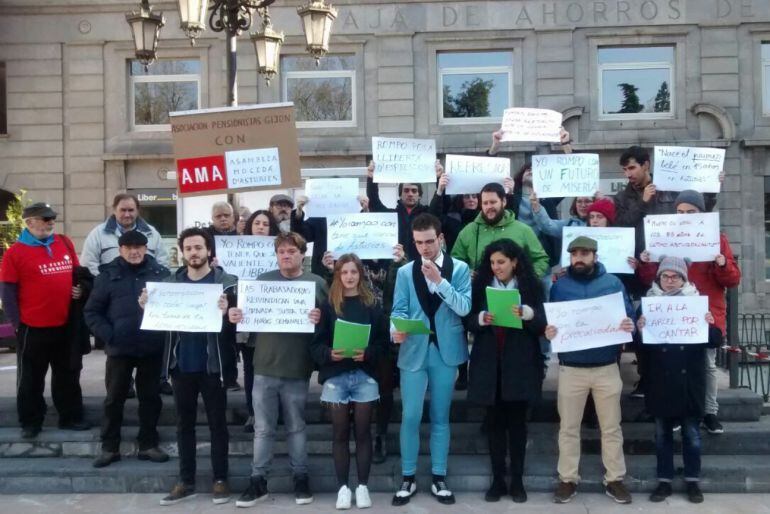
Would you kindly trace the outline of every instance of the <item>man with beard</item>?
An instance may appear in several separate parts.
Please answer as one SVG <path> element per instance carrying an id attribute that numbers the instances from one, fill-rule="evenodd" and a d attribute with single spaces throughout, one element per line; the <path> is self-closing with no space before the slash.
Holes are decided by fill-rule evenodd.
<path id="1" fill-rule="evenodd" d="M 469 265 L 472 270 L 476 269 L 487 245 L 494 241 L 505 238 L 510 239 L 523 248 L 527 253 L 539 278 L 544 276 L 549 269 L 549 258 L 542 245 L 531 228 L 525 224 L 516 220 L 513 212 L 506 210 L 506 194 L 503 186 L 498 183 L 489 183 L 483 187 L 480 194 L 481 202 L 481 211 L 473 221 L 462 229 L 452 250 L 452 256 L 463 261 Z"/>
<path id="2" fill-rule="evenodd" d="M 294 206 L 294 202 L 290 196 L 286 194 L 275 194 L 270 200 L 268 209 L 275 219 L 279 226 L 281 233 L 288 233 L 292 231 L 291 214 Z"/>
<path id="3" fill-rule="evenodd" d="M 623 450 L 620 401 L 622 388 L 618 359 L 622 345 L 612 345 L 589 349 L 559 353 L 559 372 L 557 396 L 557 406 L 560 418 L 558 471 L 559 481 L 553 500 L 557 503 L 567 503 L 575 496 L 580 478 L 578 473 L 581 447 L 580 431 L 586 400 L 589 392 L 593 397 L 601 431 L 602 462 L 606 470 L 604 478 L 605 493 L 618 503 L 631 503 L 631 497 L 623 482 L 626 471 Z M 633 308 L 622 283 L 616 276 L 606 273 L 604 266 L 596 260 L 597 241 L 581 235 L 569 244 L 570 264 L 565 274 L 553 285 L 550 295 L 551 302 L 589 299 L 619 292 L 623 295 L 627 317 L 622 320 L 619 329 L 628 332 L 634 332 Z M 549 323 L 545 331 L 546 338 L 552 340 L 557 336 L 557 328 Z"/>

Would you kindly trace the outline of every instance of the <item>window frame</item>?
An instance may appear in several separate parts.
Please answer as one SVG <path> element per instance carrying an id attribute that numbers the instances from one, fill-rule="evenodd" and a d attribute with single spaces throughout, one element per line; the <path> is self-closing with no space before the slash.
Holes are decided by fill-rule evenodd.
<path id="1" fill-rule="evenodd" d="M 604 45 L 596 47 L 595 58 L 595 63 L 597 67 L 597 112 L 599 121 L 631 120 L 645 120 L 676 119 L 677 98 L 675 85 L 676 71 L 677 44 L 673 44 L 647 45 Z M 668 113 L 649 112 L 610 114 L 604 113 L 603 91 L 603 71 L 629 70 L 659 69 L 668 68 L 668 80 L 670 95 L 670 108 Z M 618 63 L 599 63 L 599 52 L 605 48 L 639 48 L 642 47 L 672 47 L 673 62 L 657 61 L 633 61 Z"/>
<path id="2" fill-rule="evenodd" d="M 171 128 L 170 123 L 164 124 L 136 124 L 135 115 L 135 84 L 142 83 L 192 82 L 196 82 L 197 92 L 197 109 L 201 109 L 202 95 L 202 82 L 203 64 L 198 59 L 180 58 L 168 58 L 163 61 L 172 61 L 197 60 L 199 64 L 201 72 L 198 74 L 174 74 L 152 75 L 131 75 L 131 62 L 136 59 L 129 59 L 127 63 L 128 67 L 129 88 L 128 95 L 129 106 L 128 110 L 129 118 L 129 129 L 133 132 L 170 132 Z"/>
<path id="3" fill-rule="evenodd" d="M 514 89 L 513 78 L 514 54 L 513 50 L 505 50 L 491 49 L 487 51 L 470 50 L 466 51 L 448 51 L 442 50 L 436 52 L 437 94 L 437 113 L 439 125 L 483 124 L 500 123 L 502 119 L 502 112 L 500 116 L 475 117 L 445 118 L 443 106 L 444 102 L 443 93 L 444 75 L 470 75 L 488 73 L 505 73 L 508 80 L 508 89 L 507 94 L 508 108 L 514 107 Z M 441 68 L 438 61 L 441 54 L 453 54 L 487 53 L 510 53 L 511 59 L 511 67 L 501 66 L 455 67 Z"/>
<path id="4" fill-rule="evenodd" d="M 8 111 L 7 88 L 7 61 L 0 61 L 0 137 L 4 137 L 8 135 Z"/>
<path id="5" fill-rule="evenodd" d="M 762 100 L 761 98 L 762 108 L 761 112 L 763 117 L 770 117 L 770 57 L 764 58 L 762 56 L 762 47 L 767 46 L 770 51 L 770 41 L 762 40 L 760 43 L 759 53 L 761 74 L 760 78 L 761 82 Z"/>
<path id="6" fill-rule="evenodd" d="M 293 102 L 288 96 L 288 81 L 291 79 L 312 79 L 335 78 L 350 78 L 351 82 L 351 120 L 302 121 L 296 120 L 296 128 L 354 128 L 358 126 L 357 119 L 357 89 L 355 64 L 354 68 L 349 70 L 323 70 L 281 71 L 281 97 L 283 102 Z M 287 55 L 282 57 L 291 57 L 295 55 Z"/>

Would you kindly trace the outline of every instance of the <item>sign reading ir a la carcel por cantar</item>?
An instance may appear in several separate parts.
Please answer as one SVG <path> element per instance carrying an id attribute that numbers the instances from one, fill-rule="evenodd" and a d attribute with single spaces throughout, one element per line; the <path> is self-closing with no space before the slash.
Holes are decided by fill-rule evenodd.
<path id="1" fill-rule="evenodd" d="M 242 192 L 252 190 L 301 187 L 299 154 L 293 102 L 173 112 L 170 116 L 173 144 L 177 167 L 177 182 L 180 196 L 207 195 L 228 192 Z"/>

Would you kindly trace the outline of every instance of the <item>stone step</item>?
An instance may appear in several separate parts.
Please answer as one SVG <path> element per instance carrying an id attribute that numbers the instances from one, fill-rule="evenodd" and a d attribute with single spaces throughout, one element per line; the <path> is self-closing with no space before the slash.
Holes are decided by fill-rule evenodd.
<path id="1" fill-rule="evenodd" d="M 22 439 L 18 428 L 0 428 L 0 458 L 97 457 L 101 447 L 98 427 L 81 433 L 56 429 L 46 429 L 33 441 Z M 765 417 L 757 422 L 737 422 L 725 423 L 725 434 L 712 436 L 702 430 L 702 454 L 707 455 L 770 455 L 770 417 Z M 450 452 L 454 455 L 472 455 L 487 454 L 488 442 L 478 423 L 454 423 L 452 429 Z M 653 423 L 623 423 L 624 448 L 626 455 L 655 455 L 654 428 Z M 528 454 L 552 455 L 557 453 L 558 423 L 530 423 L 529 427 Z M 308 452 L 313 455 L 330 455 L 332 448 L 330 424 L 313 424 L 307 428 Z M 244 432 L 242 426 L 230 426 L 230 456 L 252 456 L 252 435 Z M 600 433 L 598 429 L 583 428 L 583 454 L 600 454 Z M 173 457 L 178 455 L 174 427 L 159 427 L 161 447 Z M 135 440 L 138 431 L 137 427 L 126 427 L 123 431 L 122 455 L 135 455 L 137 448 Z M 207 427 L 200 427 L 197 431 L 198 451 L 202 456 L 210 453 L 210 437 Z M 397 455 L 400 450 L 398 432 L 400 427 L 395 424 L 390 427 L 387 443 L 390 453 Z M 287 455 L 285 430 L 280 426 L 276 439 L 275 452 L 279 455 Z M 429 451 L 429 425 L 423 424 L 421 428 L 421 453 L 427 455 Z M 681 438 L 676 436 L 676 447 L 679 452 Z"/>
<path id="2" fill-rule="evenodd" d="M 37 459 L 0 459 L 0 494 L 105 493 L 167 493 L 177 480 L 178 464 L 175 459 L 160 465 L 127 458 L 106 468 L 94 469 L 87 458 L 41 458 Z M 765 456 L 707 456 L 703 459 L 701 487 L 707 493 L 770 493 L 770 460 Z M 447 483 L 456 492 L 480 497 L 490 483 L 489 457 L 478 455 L 450 456 Z M 527 459 L 525 485 L 529 491 L 551 492 L 556 484 L 556 455 L 538 455 Z M 645 455 L 626 458 L 627 472 L 626 484 L 633 493 L 648 493 L 656 485 L 655 456 Z M 312 490 L 319 493 L 337 491 L 331 456 L 310 456 L 309 463 Z M 400 467 L 397 459 L 389 459 L 386 463 L 372 466 L 369 487 L 373 492 L 392 492 L 400 482 Z M 603 472 L 599 455 L 583 456 L 581 465 L 582 477 L 580 491 L 600 491 Z M 287 456 L 274 459 L 268 487 L 273 494 L 292 492 L 291 473 Z M 236 497 L 247 486 L 251 461 L 249 457 L 230 457 L 229 462 L 229 483 Z M 198 457 L 197 490 L 202 493 L 210 493 L 212 477 L 208 458 Z M 430 466 L 427 458 L 420 458 L 417 479 L 420 491 L 425 491 L 430 481 Z M 351 482 L 355 484 L 355 464 L 351 462 Z"/>
<path id="3" fill-rule="evenodd" d="M 762 397 L 747 388 L 719 390 L 719 416 L 722 421 L 756 421 L 760 419 L 763 407 Z M 468 401 L 465 392 L 455 392 L 450 414 L 452 422 L 480 422 L 484 416 L 484 408 Z M 556 392 L 546 390 L 541 401 L 532 410 L 532 420 L 539 422 L 554 422 L 559 420 L 556 405 Z M 244 391 L 228 392 L 228 404 L 227 413 L 228 423 L 235 425 L 243 423 L 247 415 Z M 328 411 L 320 402 L 320 392 L 310 391 L 306 409 L 306 421 L 310 424 L 330 422 Z M 621 403 L 623 420 L 629 422 L 647 421 L 648 417 L 644 411 L 644 400 L 631 398 L 624 394 Z M 12 427 L 19 426 L 16 411 L 16 397 L 0 397 L 0 427 Z M 104 396 L 90 396 L 84 398 L 85 417 L 95 424 L 102 418 Z M 164 396 L 159 425 L 175 425 L 176 419 L 172 397 Z M 124 425 L 129 426 L 138 424 L 138 403 L 136 399 L 126 401 L 124 412 Z M 49 407 L 45 422 L 46 426 L 55 426 L 58 420 L 55 409 L 48 398 Z M 396 422 L 400 421 L 401 413 L 400 391 L 396 390 L 392 420 Z M 205 424 L 205 412 L 202 400 L 199 401 L 198 424 Z M 427 400 L 423 420 L 428 421 Z"/>

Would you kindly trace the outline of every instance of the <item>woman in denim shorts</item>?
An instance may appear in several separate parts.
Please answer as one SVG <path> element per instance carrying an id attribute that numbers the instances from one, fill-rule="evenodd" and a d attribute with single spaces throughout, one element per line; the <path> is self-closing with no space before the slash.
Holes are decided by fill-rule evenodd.
<path id="1" fill-rule="evenodd" d="M 372 292 L 364 279 L 364 268 L 360 259 L 354 254 L 344 254 L 336 261 L 328 299 L 321 308 L 321 319 L 311 346 L 311 353 L 319 368 L 319 381 L 323 386 L 321 401 L 327 404 L 331 415 L 333 430 L 333 455 L 338 485 L 337 509 L 349 509 L 352 502 L 352 492 L 348 486 L 349 463 L 350 459 L 349 440 L 351 417 L 355 427 L 356 455 L 358 483 L 355 493 L 357 508 L 366 508 L 372 506 L 367 486 L 372 457 L 372 445 L 370 429 L 374 404 L 379 398 L 376 369 L 376 360 L 387 351 L 388 331 L 387 321 Z M 370 326 L 368 344 L 364 350 L 354 350 L 353 356 L 346 356 L 345 351 L 333 349 L 335 325 L 338 320 Z"/>

